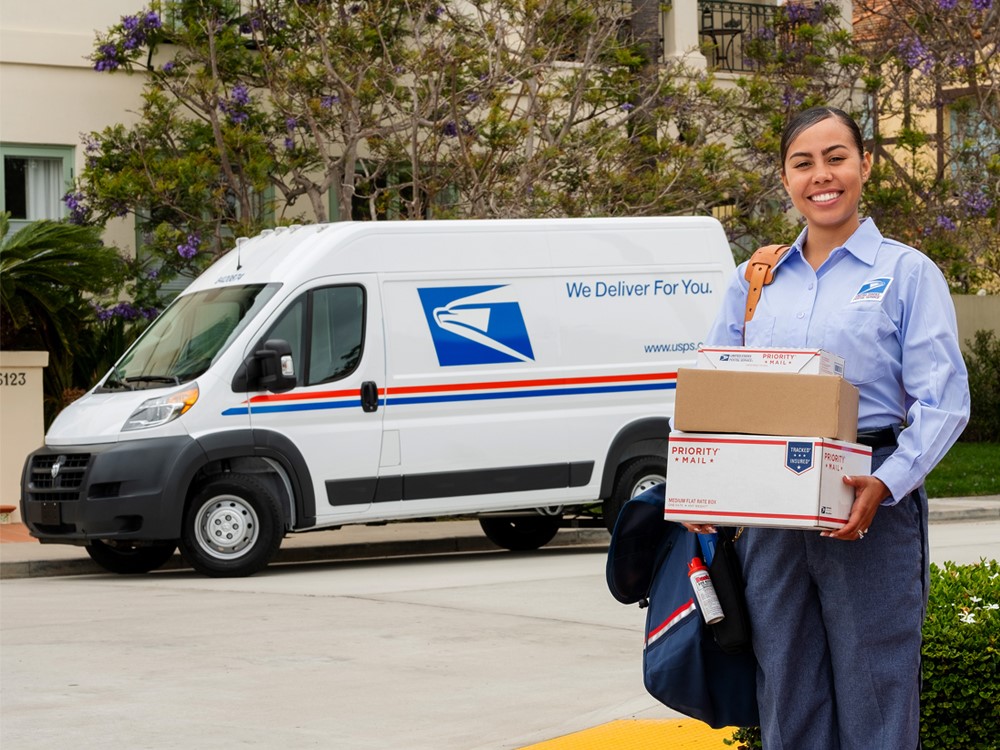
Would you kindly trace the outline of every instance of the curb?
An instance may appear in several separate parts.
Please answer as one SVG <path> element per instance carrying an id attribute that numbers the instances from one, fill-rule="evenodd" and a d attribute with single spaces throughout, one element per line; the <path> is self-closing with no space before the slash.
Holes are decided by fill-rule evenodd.
<path id="1" fill-rule="evenodd" d="M 502 551 L 479 532 L 475 534 L 364 542 L 324 543 L 310 544 L 304 540 L 309 534 L 299 534 L 288 538 L 270 565 L 324 562 L 495 551 Z M 46 560 L 43 551 L 37 560 L 0 561 L 0 580 L 24 578 L 108 574 L 105 570 L 92 561 L 85 553 L 78 557 L 67 558 L 56 555 Z M 1000 499 L 956 498 L 941 502 L 930 500 L 929 523 L 1000 519 Z M 607 548 L 610 538 L 603 528 L 568 528 L 560 531 L 554 540 L 541 549 L 574 547 Z M 191 570 L 178 552 L 159 571 Z M 293 537 L 298 544 L 286 544 Z"/>
<path id="2" fill-rule="evenodd" d="M 288 546 L 280 548 L 271 565 L 392 558 L 420 555 L 438 555 L 477 552 L 503 551 L 484 536 L 446 536 L 436 538 L 333 544 Z M 45 559 L 14 561 L 0 561 L 0 580 L 26 578 L 77 575 L 109 575 L 106 571 L 87 556 L 69 559 Z M 609 536 L 605 529 L 586 529 L 573 528 L 560 531 L 543 549 L 555 549 L 571 547 L 608 548 Z M 192 570 L 181 555 L 177 553 L 157 571 Z"/>

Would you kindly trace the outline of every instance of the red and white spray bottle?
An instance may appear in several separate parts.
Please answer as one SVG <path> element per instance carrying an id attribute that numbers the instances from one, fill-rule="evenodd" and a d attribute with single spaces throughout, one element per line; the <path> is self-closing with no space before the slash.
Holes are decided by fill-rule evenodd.
<path id="1" fill-rule="evenodd" d="M 694 557 L 689 564 L 689 578 L 696 597 L 698 601 L 698 605 L 706 623 L 710 625 L 717 623 L 725 617 L 707 569 L 700 558 Z"/>

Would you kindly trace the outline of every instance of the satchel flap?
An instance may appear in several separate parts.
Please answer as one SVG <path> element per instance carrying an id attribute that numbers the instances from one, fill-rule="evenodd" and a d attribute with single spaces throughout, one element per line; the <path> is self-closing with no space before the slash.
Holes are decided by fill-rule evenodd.
<path id="1" fill-rule="evenodd" d="M 664 519 L 665 485 L 659 484 L 625 503 L 620 513 L 611 537 L 606 570 L 607 583 L 612 596 L 621 603 L 633 604 L 647 597 L 658 562 L 663 556 L 662 544 L 674 524 Z"/>

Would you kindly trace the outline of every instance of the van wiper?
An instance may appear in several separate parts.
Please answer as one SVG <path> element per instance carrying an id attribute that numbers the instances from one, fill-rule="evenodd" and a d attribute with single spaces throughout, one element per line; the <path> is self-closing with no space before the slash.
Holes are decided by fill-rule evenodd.
<path id="1" fill-rule="evenodd" d="M 111 390 L 121 389 L 134 390 L 134 388 L 127 384 L 127 379 L 123 378 L 121 373 L 116 366 L 107 379 L 102 383 L 101 388 Z"/>
<path id="2" fill-rule="evenodd" d="M 151 375 L 141 375 L 137 376 L 126 377 L 123 382 L 128 383 L 138 382 L 142 383 L 167 383 L 175 385 L 179 385 L 181 382 L 177 376 Z"/>

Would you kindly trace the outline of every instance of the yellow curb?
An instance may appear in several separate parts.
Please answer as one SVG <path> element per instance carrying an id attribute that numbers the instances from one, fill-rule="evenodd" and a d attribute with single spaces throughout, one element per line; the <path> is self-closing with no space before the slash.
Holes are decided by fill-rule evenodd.
<path id="1" fill-rule="evenodd" d="M 520 750 L 649 750 L 654 747 L 669 750 L 727 750 L 732 747 L 724 744 L 723 740 L 732 738 L 735 728 L 713 729 L 700 721 L 692 720 L 617 720 L 593 728 L 522 748 Z"/>

